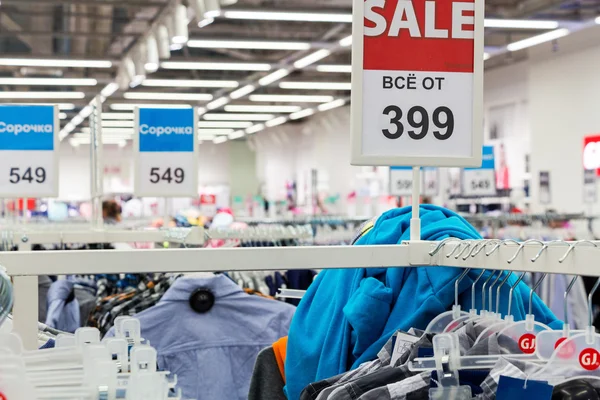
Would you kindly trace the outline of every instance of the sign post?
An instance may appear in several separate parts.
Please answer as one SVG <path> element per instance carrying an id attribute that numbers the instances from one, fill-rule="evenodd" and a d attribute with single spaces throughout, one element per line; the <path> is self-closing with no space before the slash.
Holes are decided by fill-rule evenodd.
<path id="1" fill-rule="evenodd" d="M 483 160 L 480 168 L 467 168 L 463 170 L 462 185 L 462 194 L 466 196 L 482 197 L 485 196 L 492 196 L 497 194 L 495 168 L 494 146 L 483 146 Z"/>
<path id="2" fill-rule="evenodd" d="M 196 197 L 198 193 L 198 176 L 197 129 L 196 112 L 195 108 L 176 109 L 160 108 L 135 108 L 135 133 L 134 137 L 135 171 L 134 194 L 140 197 L 165 197 L 165 211 L 168 210 L 167 198 L 178 197 Z M 165 227 L 169 221 L 164 221 Z"/>
<path id="3" fill-rule="evenodd" d="M 353 14 L 353 47 L 351 164 L 359 165 L 414 166 L 413 217 L 418 217 L 418 201 L 420 181 L 420 166 L 477 167 L 481 164 L 481 149 L 483 138 L 483 30 L 484 2 L 451 0 L 446 2 L 419 0 L 365 0 L 356 2 Z"/>
<path id="4" fill-rule="evenodd" d="M 58 197 L 58 151 L 59 143 L 58 134 L 59 126 L 58 107 L 41 105 L 0 105 L 0 197 L 7 198 L 33 198 Z"/>

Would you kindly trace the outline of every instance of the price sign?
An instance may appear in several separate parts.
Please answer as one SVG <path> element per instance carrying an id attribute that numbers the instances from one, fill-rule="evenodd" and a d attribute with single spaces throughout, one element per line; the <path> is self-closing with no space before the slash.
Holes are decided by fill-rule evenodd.
<path id="1" fill-rule="evenodd" d="M 136 169 L 134 191 L 137 197 L 180 197 L 197 196 L 198 190 L 197 167 L 197 133 L 196 112 L 194 108 L 178 109 L 141 108 L 135 110 L 135 128 L 136 132 L 134 145 L 136 160 Z"/>
<path id="2" fill-rule="evenodd" d="M 422 183 L 422 189 L 421 191 L 423 195 L 428 196 L 437 196 L 439 193 L 439 169 L 435 168 L 427 167 L 422 169 L 422 174 L 421 174 L 423 182 Z"/>
<path id="3" fill-rule="evenodd" d="M 58 196 L 58 131 L 59 127 L 58 108 L 54 106 L 30 105 L 0 105 L 0 197 L 13 198 L 23 197 L 36 198 Z"/>
<path id="4" fill-rule="evenodd" d="M 480 168 L 468 168 L 464 169 L 462 183 L 463 187 L 462 194 L 466 196 L 491 196 L 496 195 L 496 187 L 494 150 L 493 146 L 483 146 L 483 160 Z"/>
<path id="5" fill-rule="evenodd" d="M 483 1 L 453 0 L 441 2 L 418 0 L 365 0 L 356 2 L 354 9 L 352 107 L 352 165 L 477 166 L 481 164 L 483 83 Z"/>
<path id="6" fill-rule="evenodd" d="M 412 186 L 413 176 L 411 167 L 390 167 L 390 194 L 396 196 L 412 196 Z"/>
<path id="7" fill-rule="evenodd" d="M 592 204 L 597 202 L 597 183 L 596 170 L 589 169 L 591 170 L 584 170 L 584 184 L 583 188 L 584 192 L 583 195 L 584 203 L 588 204 Z"/>

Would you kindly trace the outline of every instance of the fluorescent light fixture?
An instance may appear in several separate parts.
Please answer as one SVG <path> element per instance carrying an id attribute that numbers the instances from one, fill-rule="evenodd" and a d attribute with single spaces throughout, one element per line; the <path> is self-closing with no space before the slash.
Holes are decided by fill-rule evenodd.
<path id="1" fill-rule="evenodd" d="M 266 121 L 275 118 L 275 115 L 269 114 L 265 114 L 251 113 L 245 114 L 223 113 L 208 113 L 203 116 L 204 119 L 210 121 Z"/>
<path id="2" fill-rule="evenodd" d="M 102 119 L 103 121 L 108 120 L 133 120 L 134 118 L 134 114 L 132 113 L 117 113 L 105 112 L 107 113 L 102 113 Z"/>
<path id="3" fill-rule="evenodd" d="M 33 92 L 5 91 L 0 93 L 0 99 L 81 99 L 85 98 L 85 93 L 81 92 Z"/>
<path id="4" fill-rule="evenodd" d="M 308 108 L 307 109 L 301 110 L 301 111 L 290 114 L 290 119 L 293 120 L 297 120 L 314 114 L 315 112 L 315 110 Z"/>
<path id="5" fill-rule="evenodd" d="M 177 4 L 173 12 L 174 35 L 171 39 L 172 43 L 177 44 L 185 44 L 188 40 L 188 26 L 187 7 L 182 4 Z"/>
<path id="6" fill-rule="evenodd" d="M 171 108 L 178 109 L 187 108 L 191 108 L 191 105 L 187 104 L 147 104 L 149 103 L 144 104 L 122 103 L 114 103 L 109 106 L 111 110 L 119 111 L 132 110 L 136 107 L 145 108 Z"/>
<path id="7" fill-rule="evenodd" d="M 250 95 L 250 101 L 257 102 L 288 102 L 307 103 L 311 102 L 318 103 L 325 103 L 330 102 L 334 100 L 334 96 L 323 96 L 301 95 Z"/>
<path id="8" fill-rule="evenodd" d="M 216 129 L 205 128 L 201 128 L 203 129 L 199 129 L 199 134 L 204 135 L 210 135 L 214 136 L 223 135 L 228 135 L 234 132 L 234 129 L 222 129 L 214 128 Z"/>
<path id="9" fill-rule="evenodd" d="M 339 99 L 323 104 L 319 105 L 318 108 L 319 111 L 325 111 L 340 107 L 344 105 L 345 105 L 346 101 L 343 99 Z"/>
<path id="10" fill-rule="evenodd" d="M 122 147 L 126 146 L 127 142 L 126 138 L 116 138 L 102 137 L 102 144 L 111 145 L 118 145 Z M 89 145 L 91 142 L 91 138 L 69 138 L 69 142 L 73 147 L 77 147 L 80 145 Z"/>
<path id="11" fill-rule="evenodd" d="M 84 117 L 83 117 L 79 114 L 72 118 L 71 123 L 72 125 L 77 126 L 81 124 L 84 120 Z"/>
<path id="12" fill-rule="evenodd" d="M 337 73 L 351 73 L 352 71 L 352 66 L 350 65 L 319 65 L 315 68 L 318 72 Z"/>
<path id="13" fill-rule="evenodd" d="M 134 126 L 134 121 L 132 120 L 102 120 L 102 127 L 110 127 L 129 128 L 133 128 Z"/>
<path id="14" fill-rule="evenodd" d="M 176 43 L 172 43 L 171 45 L 170 43 L 169 49 L 173 51 L 181 50 L 183 48 L 183 44 Z"/>
<path id="15" fill-rule="evenodd" d="M 247 95 L 253 92 L 256 88 L 254 85 L 247 85 L 237 90 L 230 93 L 230 97 L 233 99 L 238 99 Z"/>
<path id="16" fill-rule="evenodd" d="M 41 67 L 87 68 L 112 68 L 112 62 L 107 60 L 83 60 L 61 59 L 41 59 L 19 58 L 0 58 L 0 65 L 5 66 Z"/>
<path id="17" fill-rule="evenodd" d="M 220 137 L 216 137 L 213 139 L 213 143 L 218 144 L 226 142 L 228 139 L 228 137 L 224 136 L 218 136 Z"/>
<path id="18" fill-rule="evenodd" d="M 201 143 L 204 141 L 211 141 L 216 137 L 218 136 L 214 135 L 204 134 L 199 133 L 197 137 L 199 142 Z"/>
<path id="19" fill-rule="evenodd" d="M 512 51 L 516 51 L 520 50 L 540 44 L 546 42 L 554 40 L 568 35 L 570 30 L 563 28 L 549 32 L 512 43 L 507 46 L 507 50 Z"/>
<path id="20" fill-rule="evenodd" d="M 268 127 L 272 127 L 280 125 L 285 123 L 288 119 L 285 117 L 281 116 L 266 122 L 265 125 Z"/>
<path id="21" fill-rule="evenodd" d="M 238 139 L 244 137 L 246 133 L 242 130 L 238 130 L 240 131 L 236 131 L 228 135 L 228 138 L 231 140 Z"/>
<path id="22" fill-rule="evenodd" d="M 172 87 L 195 88 L 235 88 L 239 86 L 239 83 L 236 81 L 222 80 L 180 80 L 158 79 L 147 79 L 140 85 L 147 87 Z"/>
<path id="23" fill-rule="evenodd" d="M 278 86 L 282 89 L 319 90 L 351 90 L 351 83 L 341 82 L 281 82 Z"/>
<path id="24" fill-rule="evenodd" d="M 523 20 L 501 19 L 485 19 L 484 24 L 484 28 L 495 28 L 518 29 L 535 29 L 550 30 L 555 29 L 559 27 L 559 22 L 555 21 L 541 20 Z"/>
<path id="25" fill-rule="evenodd" d="M 241 11 L 233 10 L 231 11 L 223 11 L 223 17 L 230 19 L 263 20 L 292 21 L 315 22 L 331 22 L 352 23 L 352 14 L 318 13 L 286 12 L 264 11 Z"/>
<path id="26" fill-rule="evenodd" d="M 596 24 L 600 24 L 600 16 L 596 18 L 595 21 Z"/>
<path id="27" fill-rule="evenodd" d="M 483 57 L 484 61 L 488 60 L 491 57 L 489 53 L 485 52 L 484 51 Z"/>
<path id="28" fill-rule="evenodd" d="M 291 113 L 299 111 L 302 109 L 300 106 L 282 105 L 228 105 L 223 109 L 227 112 L 254 113 Z"/>
<path id="29" fill-rule="evenodd" d="M 204 2 L 205 10 L 204 14 L 204 18 L 208 18 L 213 19 L 220 16 L 221 14 L 221 5 L 219 0 L 205 0 Z"/>
<path id="30" fill-rule="evenodd" d="M 258 81 L 261 86 L 265 86 L 270 84 L 287 76 L 290 72 L 290 71 L 284 68 L 282 68 L 262 78 Z"/>
<path id="31" fill-rule="evenodd" d="M 219 40 L 200 39 L 196 40 L 189 40 L 187 44 L 188 47 L 196 48 L 233 49 L 247 49 L 270 50 L 307 50 L 311 48 L 310 43 L 306 42 L 278 41 L 254 41 L 232 40 Z"/>
<path id="32" fill-rule="evenodd" d="M 266 128 L 264 124 L 256 124 L 251 127 L 246 129 L 245 132 L 248 134 L 252 134 L 260 131 Z"/>
<path id="33" fill-rule="evenodd" d="M 206 18 L 199 22 L 198 21 L 198 26 L 199 28 L 203 28 L 213 23 L 214 22 L 214 18 Z"/>
<path id="34" fill-rule="evenodd" d="M 97 80 L 90 78 L 25 78 L 5 77 L 0 79 L 0 85 L 7 85 L 14 86 L 18 85 L 39 86 L 93 86 L 97 85 Z"/>
<path id="35" fill-rule="evenodd" d="M 166 61 L 161 63 L 161 67 L 165 69 L 192 70 L 218 70 L 216 71 L 224 70 L 247 71 L 267 71 L 271 70 L 270 64 L 262 63 L 248 63 L 226 62 L 198 62 L 176 61 Z"/>
<path id="36" fill-rule="evenodd" d="M 159 53 L 158 44 L 155 37 L 151 34 L 146 41 L 146 59 L 145 68 L 147 72 L 152 73 L 157 71 L 159 67 Z"/>
<path id="37" fill-rule="evenodd" d="M 210 110 L 216 109 L 221 107 L 230 102 L 230 98 L 225 96 L 208 103 L 206 106 L 207 109 Z"/>
<path id="38" fill-rule="evenodd" d="M 67 118 L 68 117 L 66 113 L 62 112 L 60 112 L 59 115 L 59 119 L 63 120 Z"/>
<path id="39" fill-rule="evenodd" d="M 198 116 L 201 116 L 205 114 L 208 110 L 204 107 L 197 107 L 196 109 Z"/>
<path id="40" fill-rule="evenodd" d="M 198 128 L 222 128 L 229 129 L 227 128 L 235 129 L 246 128 L 251 127 L 254 123 L 247 121 L 198 121 Z"/>
<path id="41" fill-rule="evenodd" d="M 59 103 L 58 106 L 60 111 L 67 111 L 74 110 L 75 108 L 75 104 L 69 103 Z"/>
<path id="42" fill-rule="evenodd" d="M 117 83 L 113 82 L 112 82 L 108 84 L 101 90 L 101 95 L 105 97 L 109 97 L 111 96 L 118 90 L 119 86 Z"/>
<path id="43" fill-rule="evenodd" d="M 352 35 L 351 35 L 344 38 L 339 41 L 339 45 L 343 47 L 348 47 L 352 45 Z"/>
<path id="44" fill-rule="evenodd" d="M 321 49 L 299 60 L 294 63 L 294 67 L 301 69 L 318 61 L 330 55 L 331 54 L 330 50 L 326 49 Z"/>
<path id="45" fill-rule="evenodd" d="M 168 100 L 179 101 L 177 100 L 186 101 L 208 101 L 212 100 L 213 96 L 207 93 L 173 93 L 151 92 L 128 92 L 123 95 L 125 99 L 142 100 Z"/>

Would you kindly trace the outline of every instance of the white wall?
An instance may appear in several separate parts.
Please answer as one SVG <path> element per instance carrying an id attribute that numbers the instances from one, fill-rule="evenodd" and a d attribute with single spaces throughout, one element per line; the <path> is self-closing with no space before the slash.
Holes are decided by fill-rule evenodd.
<path id="1" fill-rule="evenodd" d="M 581 212 L 591 210 L 583 201 L 583 171 L 582 160 L 583 140 L 585 136 L 600 133 L 600 44 L 597 39 L 600 35 L 600 28 L 593 29 L 573 35 L 560 42 L 557 50 L 549 44 L 536 49 L 529 66 L 529 84 L 528 89 L 532 155 L 531 162 L 533 183 L 532 204 L 535 211 L 542 211 L 548 208 L 554 208 L 562 212 Z M 551 182 L 551 204 L 545 205 L 539 204 L 539 171 L 549 171 Z M 594 38 L 595 47 L 581 46 L 587 43 L 590 35 Z M 593 209 L 597 213 L 600 209 L 594 204 Z M 569 46 L 578 47 L 572 50 Z"/>

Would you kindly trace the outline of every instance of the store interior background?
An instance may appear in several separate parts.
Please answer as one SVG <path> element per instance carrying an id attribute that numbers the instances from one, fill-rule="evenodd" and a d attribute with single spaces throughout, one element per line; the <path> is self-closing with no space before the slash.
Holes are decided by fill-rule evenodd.
<path id="1" fill-rule="evenodd" d="M 516 59 L 510 59 L 510 54 L 487 60 L 484 81 L 485 143 L 495 146 L 497 164 L 502 146 L 509 171 L 509 188 L 514 192 L 503 201 L 530 213 L 541 213 L 551 210 L 562 213 L 600 213 L 600 205 L 583 203 L 583 142 L 585 137 L 600 133 L 600 25 L 569 34 L 563 38 L 529 48 Z M 238 208 L 251 217 L 251 200 L 258 195 L 271 202 L 286 201 L 286 186 L 295 181 L 298 192 L 298 203 L 310 214 L 311 179 L 318 178 L 314 185 L 329 214 L 375 215 L 391 207 L 393 203 L 389 197 L 389 168 L 354 167 L 349 164 L 350 125 L 350 106 L 342 107 L 291 123 L 267 129 L 244 139 L 217 144 L 207 141 L 199 144 L 199 174 L 200 194 L 215 194 L 218 206 L 231 206 L 237 197 Z M 62 141 L 60 152 L 60 195 L 56 201 L 75 202 L 88 200 L 90 191 L 89 145 L 71 146 L 68 141 Z M 123 147 L 108 144 L 104 146 L 105 174 L 105 194 L 133 193 L 133 171 L 132 142 Z M 452 207 L 456 205 L 450 198 L 449 170 L 441 169 L 439 175 L 439 193 L 431 199 L 433 203 Z M 550 175 L 550 202 L 544 204 L 539 195 L 539 171 L 548 171 Z M 488 201 L 464 199 L 463 203 L 478 203 Z M 190 200 L 176 200 L 175 204 L 185 206 Z"/>

